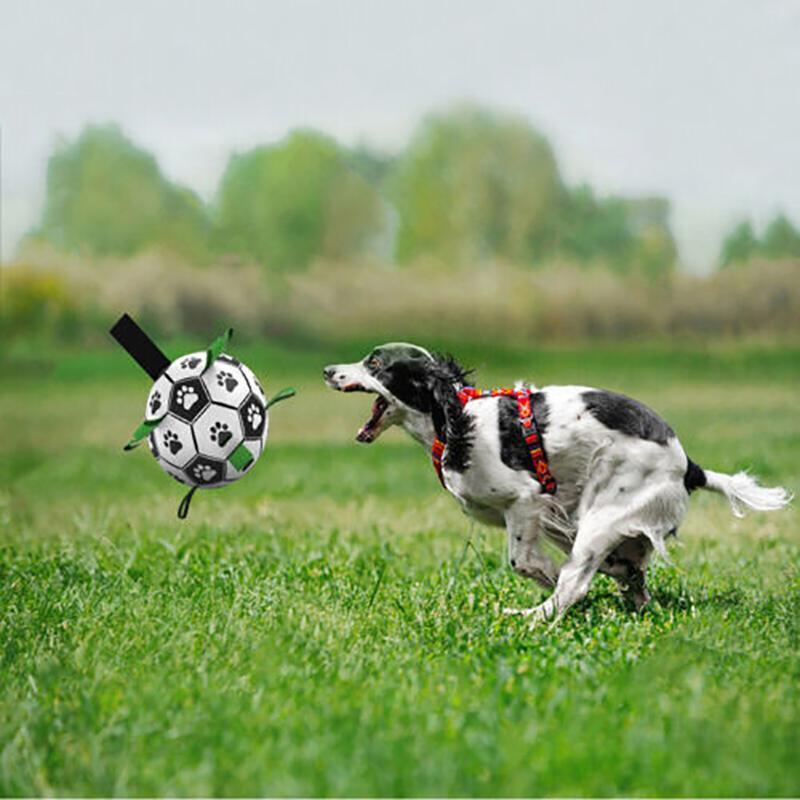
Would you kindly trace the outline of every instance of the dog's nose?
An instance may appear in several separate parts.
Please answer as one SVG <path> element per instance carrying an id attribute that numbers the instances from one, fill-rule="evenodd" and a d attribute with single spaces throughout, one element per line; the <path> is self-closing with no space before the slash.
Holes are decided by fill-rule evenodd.
<path id="1" fill-rule="evenodd" d="M 334 366 L 328 366 L 323 369 L 323 375 L 326 380 L 331 380 L 336 370 Z"/>

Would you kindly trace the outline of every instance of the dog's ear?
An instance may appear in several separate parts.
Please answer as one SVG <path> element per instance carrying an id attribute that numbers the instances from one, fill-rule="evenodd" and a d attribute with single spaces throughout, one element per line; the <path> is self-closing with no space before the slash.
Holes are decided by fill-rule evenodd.
<path id="1" fill-rule="evenodd" d="M 434 364 L 431 371 L 436 377 L 449 382 L 454 385 L 458 385 L 459 388 L 464 385 L 472 374 L 474 370 L 465 368 L 450 354 L 441 354 L 437 353 L 433 355 Z"/>
<path id="2" fill-rule="evenodd" d="M 446 420 L 445 413 L 442 406 L 434 398 L 431 404 L 431 412 L 434 429 L 438 438 L 444 441 L 446 438 Z"/>
<path id="3" fill-rule="evenodd" d="M 428 386 L 436 403 L 445 409 L 454 408 L 453 402 L 460 408 L 460 403 L 457 396 L 457 392 L 464 384 L 472 371 L 464 368 L 450 355 L 440 355 L 436 354 L 432 364 L 428 366 L 427 371 Z"/>
<path id="4" fill-rule="evenodd" d="M 434 356 L 434 363 L 428 370 L 428 383 L 433 402 L 432 406 L 433 424 L 440 439 L 447 440 L 462 439 L 466 442 L 471 432 L 471 422 L 464 413 L 458 393 L 471 371 L 465 370 L 450 356 Z"/>

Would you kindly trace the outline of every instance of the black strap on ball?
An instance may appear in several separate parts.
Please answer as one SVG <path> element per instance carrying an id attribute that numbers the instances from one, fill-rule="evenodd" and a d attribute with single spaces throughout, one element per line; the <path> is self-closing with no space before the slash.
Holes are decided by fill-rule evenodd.
<path id="1" fill-rule="evenodd" d="M 198 486 L 193 486 L 183 498 L 178 508 L 177 514 L 178 518 L 182 520 L 187 517 L 192 498 Z"/>
<path id="2" fill-rule="evenodd" d="M 121 316 L 110 330 L 110 333 L 115 339 L 154 381 L 168 368 L 170 362 L 167 357 L 129 315 L 126 313 Z"/>

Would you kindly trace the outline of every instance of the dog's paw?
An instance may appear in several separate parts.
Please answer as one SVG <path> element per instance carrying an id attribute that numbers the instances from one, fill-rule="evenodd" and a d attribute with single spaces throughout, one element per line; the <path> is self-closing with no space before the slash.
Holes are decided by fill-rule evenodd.
<path id="1" fill-rule="evenodd" d="M 529 608 L 503 608 L 502 613 L 507 616 L 517 616 L 529 620 L 529 627 L 531 630 L 544 623 L 555 623 L 558 618 L 558 607 L 556 601 L 551 597 L 539 605 Z"/>
<path id="2" fill-rule="evenodd" d="M 532 630 L 540 626 L 545 623 L 556 623 L 558 616 L 558 612 L 556 604 L 552 597 L 530 610 L 528 617 L 530 621 L 529 624 L 529 629 Z"/>
<path id="3" fill-rule="evenodd" d="M 527 617 L 531 615 L 535 612 L 535 608 L 513 608 L 507 607 L 502 609 L 503 615 L 508 616 L 516 616 Z"/>
<path id="4" fill-rule="evenodd" d="M 621 590 L 624 603 L 635 613 L 641 613 L 651 600 L 651 597 L 647 589 L 643 586 L 628 586 Z"/>

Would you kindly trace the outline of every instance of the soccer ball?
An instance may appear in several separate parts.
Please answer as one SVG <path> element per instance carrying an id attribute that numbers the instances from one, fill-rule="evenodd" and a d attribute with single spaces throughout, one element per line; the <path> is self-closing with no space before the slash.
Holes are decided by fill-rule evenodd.
<path id="1" fill-rule="evenodd" d="M 206 369 L 207 352 L 199 351 L 174 360 L 154 383 L 147 399 L 145 414 L 145 422 L 160 421 L 147 437 L 150 449 L 162 469 L 176 480 L 191 487 L 216 488 L 234 482 L 252 469 L 267 441 L 269 423 L 266 397 L 260 382 L 249 368 L 231 356 L 223 353 Z"/>

